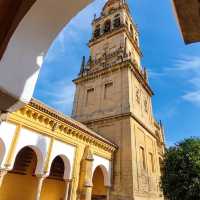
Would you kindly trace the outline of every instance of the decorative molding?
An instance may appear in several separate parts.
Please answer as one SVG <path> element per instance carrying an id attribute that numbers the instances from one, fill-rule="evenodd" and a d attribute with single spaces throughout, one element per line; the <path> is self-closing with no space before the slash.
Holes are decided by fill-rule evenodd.
<path id="1" fill-rule="evenodd" d="M 36 100 L 32 100 L 29 105 L 28 105 L 16 112 L 11 114 L 9 118 L 9 121 L 17 123 L 29 128 L 36 130 L 42 134 L 45 134 L 49 136 L 54 137 L 62 141 L 66 141 L 66 137 L 69 137 L 75 140 L 79 140 L 85 144 L 93 145 L 103 150 L 110 152 L 114 152 L 117 148 L 117 146 L 99 135 L 94 132 L 88 128 L 84 125 L 69 118 L 60 113 L 57 112 L 41 103 Z M 56 125 L 56 130 L 55 128 Z"/>
<path id="2" fill-rule="evenodd" d="M 74 83 L 77 84 L 81 82 L 92 80 L 93 80 L 102 76 L 104 76 L 108 74 L 124 68 L 130 68 L 134 74 L 137 80 L 141 83 L 143 87 L 147 92 L 150 96 L 153 96 L 154 94 L 152 90 L 148 84 L 141 70 L 138 69 L 137 64 L 133 62 L 129 59 L 128 60 L 117 63 L 109 67 L 107 67 L 95 70 L 96 71 L 90 71 L 85 74 L 81 76 L 76 79 L 73 80 Z"/>
<path id="3" fill-rule="evenodd" d="M 131 117 L 139 124 L 154 138 L 158 141 L 160 141 L 160 138 L 157 136 L 156 131 L 152 130 L 148 127 L 136 116 L 134 115 L 136 114 L 129 112 L 131 113 L 125 113 L 113 116 L 101 118 L 88 121 L 84 121 L 83 123 L 87 125 L 99 123 L 107 122 L 112 120 L 118 120 L 116 119 Z M 158 128 L 154 126 L 156 130 Z"/>

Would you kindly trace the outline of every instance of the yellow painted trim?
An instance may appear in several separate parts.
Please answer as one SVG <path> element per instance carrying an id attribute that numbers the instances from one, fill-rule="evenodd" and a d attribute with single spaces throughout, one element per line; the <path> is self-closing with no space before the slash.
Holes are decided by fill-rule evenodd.
<path id="1" fill-rule="evenodd" d="M 50 163 L 49 163 L 52 151 L 53 145 L 55 139 L 53 138 L 52 137 L 48 148 L 47 157 L 45 164 L 44 172 L 47 173 L 48 171 L 48 170 Z"/>
<path id="2" fill-rule="evenodd" d="M 61 140 L 65 140 L 65 137 L 71 137 L 80 140 L 79 142 L 81 142 L 85 143 L 85 140 L 87 140 L 93 145 L 98 147 L 101 146 L 101 148 L 111 153 L 115 151 L 116 149 L 117 148 L 112 145 L 108 144 L 103 141 L 100 141 L 99 139 L 87 134 L 80 130 L 67 124 L 44 113 L 29 106 L 25 106 L 24 109 L 17 112 L 13 113 L 9 116 L 9 121 L 22 124 L 26 126 L 30 126 L 35 129 L 38 130 L 43 133 L 47 133 L 52 136 L 57 135 Z M 72 130 L 69 132 L 64 132 L 63 130 L 59 129 L 55 130 L 55 131 L 52 135 L 52 127 L 50 123 L 52 121 L 67 129 Z M 43 119 L 48 119 L 48 123 L 44 121 L 39 121 L 38 119 L 41 115 Z M 33 113 L 35 114 L 36 117 L 33 116 Z"/>
<path id="3" fill-rule="evenodd" d="M 84 150 L 80 147 L 82 146 L 77 146 L 75 150 L 75 154 L 73 162 L 73 166 L 70 166 L 73 168 L 72 173 L 71 188 L 71 199 L 76 199 L 76 191 L 78 187 L 79 181 L 80 165 L 81 155 L 81 151 L 82 151 Z"/>
<path id="4" fill-rule="evenodd" d="M 11 165 L 12 160 L 13 158 L 17 143 L 19 138 L 21 127 L 21 125 L 17 125 L 16 128 L 15 133 L 13 137 L 12 141 L 10 145 L 10 148 L 8 152 L 8 157 L 7 155 L 6 161 L 4 165 L 6 166 L 4 167 L 10 167 Z"/>

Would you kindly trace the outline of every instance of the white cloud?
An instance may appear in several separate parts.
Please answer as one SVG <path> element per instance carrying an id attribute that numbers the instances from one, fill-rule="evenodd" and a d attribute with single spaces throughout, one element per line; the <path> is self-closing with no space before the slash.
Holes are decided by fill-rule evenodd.
<path id="1" fill-rule="evenodd" d="M 45 59 L 45 63 L 49 63 L 55 60 L 59 54 L 62 55 L 65 51 L 66 48 L 69 48 L 69 44 L 75 43 L 78 44 L 82 42 L 84 40 L 82 40 L 85 35 L 91 34 L 92 30 L 91 23 L 93 19 L 95 13 L 99 15 L 100 12 L 103 5 L 105 4 L 106 0 L 96 1 L 98 0 L 96 0 L 83 10 L 79 13 L 66 25 L 54 41 Z"/>
<path id="2" fill-rule="evenodd" d="M 151 70 L 153 69 L 148 69 L 148 75 L 150 79 L 157 79 L 162 77 L 166 75 L 164 72 L 159 72 Z"/>
<path id="3" fill-rule="evenodd" d="M 73 41 L 77 43 L 78 41 L 79 43 L 83 35 L 88 34 L 88 30 L 92 31 L 91 23 L 93 19 L 95 14 L 99 14 L 103 5 L 105 4 L 106 0 L 101 0 L 103 1 L 95 1 L 82 11 L 76 16 L 73 19 L 61 32 L 58 37 L 57 43 L 58 41 L 64 49 L 65 48 L 67 43 Z"/>
<path id="4" fill-rule="evenodd" d="M 198 106 L 200 106 L 200 90 L 196 90 L 198 91 L 188 92 L 184 95 L 182 97 L 183 99 L 194 104 Z"/>
<path id="5" fill-rule="evenodd" d="M 193 71 L 200 70 L 200 55 L 199 57 L 195 56 L 182 56 L 179 58 L 174 60 L 173 63 L 174 63 L 172 67 L 170 68 L 166 68 L 165 72 L 166 71 Z"/>
<path id="6" fill-rule="evenodd" d="M 200 79 L 200 56 L 180 56 L 180 57 L 171 61 L 172 62 L 172 66 L 170 67 L 163 67 L 162 66 L 163 70 L 159 72 L 151 70 L 149 70 L 150 79 L 151 78 L 159 78 L 165 76 L 169 76 L 176 75 L 180 76 L 185 75 L 186 72 L 187 74 L 187 75 L 191 73 L 195 73 L 196 74 L 194 80 L 189 80 L 192 84 L 192 81 L 198 81 L 195 79 Z M 199 77 L 196 77 L 197 74 L 199 74 Z"/>
<path id="7" fill-rule="evenodd" d="M 190 56 L 186 55 L 188 56 L 180 56 L 179 58 L 175 59 L 172 60 L 172 64 L 171 67 L 163 67 L 163 70 L 160 72 L 158 72 L 150 70 L 149 73 L 150 79 L 159 79 L 163 77 L 173 77 L 177 79 L 181 79 L 183 83 L 187 83 L 187 88 L 190 88 L 182 95 L 181 99 L 185 101 L 189 102 L 197 106 L 200 106 L 200 56 Z"/>
<path id="8" fill-rule="evenodd" d="M 188 83 L 189 87 L 190 85 L 192 89 L 189 91 L 185 92 L 185 93 L 182 97 L 182 99 L 191 103 L 197 106 L 200 106 L 200 55 L 199 57 L 195 56 L 187 56 L 184 58 L 178 59 L 175 63 L 175 70 L 179 71 L 179 73 L 181 73 L 180 71 L 185 72 L 185 78 Z"/>
<path id="9" fill-rule="evenodd" d="M 46 89 L 39 89 L 40 94 L 48 105 L 66 114 L 70 114 L 72 109 L 74 96 L 75 91 L 75 87 L 73 83 L 70 81 L 61 81 L 59 82 L 55 82 L 51 84 L 49 83 L 46 84 Z"/>

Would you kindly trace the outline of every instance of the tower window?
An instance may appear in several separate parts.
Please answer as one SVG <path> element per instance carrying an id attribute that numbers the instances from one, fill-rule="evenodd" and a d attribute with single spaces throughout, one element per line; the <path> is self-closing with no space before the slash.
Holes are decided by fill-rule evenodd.
<path id="1" fill-rule="evenodd" d="M 111 20 L 107 20 L 104 25 L 104 32 L 106 33 L 111 31 Z"/>
<path id="2" fill-rule="evenodd" d="M 87 90 L 86 104 L 87 105 L 93 105 L 94 101 L 94 96 L 95 98 L 94 93 L 94 88 L 91 88 Z"/>
<path id="3" fill-rule="evenodd" d="M 111 82 L 106 84 L 105 83 L 104 97 L 104 99 L 108 99 L 112 97 L 113 83 Z"/>
<path id="4" fill-rule="evenodd" d="M 94 36 L 95 38 L 100 36 L 101 29 L 99 24 L 95 29 L 94 34 Z"/>
<path id="5" fill-rule="evenodd" d="M 146 168 L 145 156 L 145 152 L 143 147 L 140 147 L 139 154 L 140 152 L 140 164 L 142 169 L 145 170 Z"/>
<path id="6" fill-rule="evenodd" d="M 120 17 L 116 18 L 114 20 L 114 27 L 116 28 L 120 27 L 121 23 Z"/>

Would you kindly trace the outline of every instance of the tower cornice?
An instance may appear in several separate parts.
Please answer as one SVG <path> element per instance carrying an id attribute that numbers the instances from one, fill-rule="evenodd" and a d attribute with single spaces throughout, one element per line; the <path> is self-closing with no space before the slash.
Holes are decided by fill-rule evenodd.
<path id="1" fill-rule="evenodd" d="M 88 126 L 92 125 L 90 124 L 95 124 L 99 123 L 102 124 L 102 123 L 110 121 L 115 120 L 126 118 L 130 118 L 130 117 L 137 121 L 140 125 L 141 126 L 153 137 L 158 141 L 160 141 L 160 139 L 156 133 L 156 131 L 160 131 L 161 129 L 161 127 L 156 125 L 156 123 L 154 123 L 153 122 L 152 127 L 147 126 L 146 124 L 142 122 L 143 121 L 139 119 L 134 113 L 130 112 L 128 113 L 122 113 L 118 115 L 104 117 L 91 120 L 86 121 L 82 121 L 82 123 Z M 163 144 L 162 142 L 161 144 Z"/>
<path id="2" fill-rule="evenodd" d="M 77 84 L 83 82 L 90 81 L 88 80 L 93 80 L 97 78 L 108 74 L 115 71 L 125 68 L 130 68 L 133 73 L 138 81 L 140 82 L 143 87 L 151 97 L 152 95 L 153 97 L 154 93 L 147 82 L 147 81 L 144 76 L 144 75 L 141 70 L 139 70 L 138 66 L 129 59 L 130 60 L 123 61 L 120 63 L 115 64 L 109 67 L 105 67 L 100 69 L 97 69 L 93 71 L 89 71 L 86 73 L 78 77 L 78 78 L 73 80 L 74 83 Z"/>

